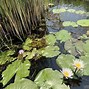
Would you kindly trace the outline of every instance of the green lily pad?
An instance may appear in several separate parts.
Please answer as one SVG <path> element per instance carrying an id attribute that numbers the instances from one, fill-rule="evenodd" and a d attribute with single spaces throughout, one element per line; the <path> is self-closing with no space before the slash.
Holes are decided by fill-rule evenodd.
<path id="1" fill-rule="evenodd" d="M 63 21 L 63 26 L 67 26 L 78 27 L 78 25 L 74 22 L 69 21 L 65 21 L 64 23 Z"/>
<path id="2" fill-rule="evenodd" d="M 87 12 L 80 10 L 79 10 L 74 13 L 78 14 L 85 14 Z"/>
<path id="3" fill-rule="evenodd" d="M 42 55 L 46 57 L 53 57 L 59 55 L 60 51 L 59 52 L 59 47 L 57 46 L 48 46 L 46 47 L 42 50 L 41 51 Z"/>
<path id="4" fill-rule="evenodd" d="M 51 11 L 55 14 L 58 14 L 64 12 L 66 12 L 66 9 L 65 8 L 62 8 L 58 9 L 53 9 L 53 11 Z"/>
<path id="5" fill-rule="evenodd" d="M 62 30 L 56 33 L 55 34 L 55 35 L 58 41 L 59 39 L 61 42 L 65 42 L 70 39 L 71 39 L 71 35 L 68 31 L 64 30 Z"/>
<path id="6" fill-rule="evenodd" d="M 78 25 L 83 26 L 89 26 L 89 19 L 81 19 L 83 20 L 78 20 L 77 23 Z"/>
<path id="7" fill-rule="evenodd" d="M 60 54 L 56 60 L 56 64 L 57 63 L 59 67 L 64 68 L 72 68 L 73 64 L 72 64 L 74 59 L 76 58 L 72 55 L 70 55 L 66 54 L 68 55 L 62 54 L 61 55 Z"/>
<path id="8" fill-rule="evenodd" d="M 33 82 L 31 80 L 25 79 L 21 79 L 23 80 L 18 81 L 7 86 L 5 89 L 38 89 L 37 85 Z"/>
<path id="9" fill-rule="evenodd" d="M 89 54 L 88 54 L 84 56 L 81 56 L 80 59 L 82 59 L 84 63 L 85 67 L 84 65 L 84 70 L 83 71 L 84 75 L 89 76 Z"/>
<path id="10" fill-rule="evenodd" d="M 48 45 L 54 45 L 56 41 L 56 39 L 54 35 L 52 34 L 47 35 L 45 36 L 46 42 Z"/>
<path id="11" fill-rule="evenodd" d="M 63 84 L 62 85 L 62 81 L 61 77 L 62 79 L 62 75 L 59 71 L 55 70 L 52 70 L 51 68 L 47 68 L 43 70 L 39 72 L 39 73 L 36 78 L 34 82 L 41 88 L 39 89 L 71 89 L 69 87 Z"/>
<path id="12" fill-rule="evenodd" d="M 75 12 L 75 9 L 69 9 L 66 11 L 73 13 Z"/>

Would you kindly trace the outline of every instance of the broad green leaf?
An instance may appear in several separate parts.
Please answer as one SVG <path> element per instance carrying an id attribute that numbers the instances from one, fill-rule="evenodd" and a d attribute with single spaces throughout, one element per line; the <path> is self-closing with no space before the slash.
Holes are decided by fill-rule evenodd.
<path id="1" fill-rule="evenodd" d="M 29 38 L 28 37 L 23 45 L 23 49 L 25 50 L 29 50 L 32 49 L 31 45 L 30 45 L 32 41 L 33 40 Z"/>
<path id="2" fill-rule="evenodd" d="M 48 45 L 54 45 L 56 41 L 56 39 L 54 35 L 52 34 L 47 35 L 45 36 L 46 42 Z"/>
<path id="3" fill-rule="evenodd" d="M 74 22 L 68 21 L 64 21 L 63 24 L 63 26 L 67 26 L 78 27 L 78 25 Z"/>
<path id="4" fill-rule="evenodd" d="M 83 71 L 84 75 L 85 75 L 89 76 L 89 54 L 84 55 L 86 56 L 81 56 L 80 59 L 82 59 L 84 63 L 85 67 L 84 65 L 84 71 L 83 69 L 84 73 Z"/>
<path id="5" fill-rule="evenodd" d="M 15 74 L 18 70 L 19 68 L 20 63 L 21 65 L 21 61 L 19 60 L 17 60 L 11 64 L 7 67 L 5 71 L 3 71 L 2 76 L 3 77 L 2 82 L 4 86 L 6 85 Z"/>
<path id="6" fill-rule="evenodd" d="M 65 8 L 62 8 L 58 9 L 53 9 L 53 11 L 51 11 L 55 14 L 58 14 L 64 12 L 66 12 L 66 9 Z"/>
<path id="7" fill-rule="evenodd" d="M 39 72 L 35 80 L 34 81 L 40 88 L 41 89 L 70 89 L 70 88 L 63 84 L 62 83 L 62 75 L 59 71 L 55 70 L 52 70 L 51 68 L 47 68 Z"/>
<path id="8" fill-rule="evenodd" d="M 42 55 L 46 57 L 53 57 L 59 55 L 60 51 L 59 52 L 59 47 L 57 46 L 48 46 L 43 49 L 45 50 L 42 50 Z"/>
<path id="9" fill-rule="evenodd" d="M 10 62 L 14 60 L 14 58 L 9 56 L 14 54 L 14 51 L 12 50 L 8 50 L 10 51 L 1 52 L 0 55 L 0 65 L 2 65 L 6 63 L 6 62 Z"/>
<path id="10" fill-rule="evenodd" d="M 18 81 L 7 86 L 5 89 L 38 89 L 37 85 L 33 82 L 31 80 L 25 79 L 21 79 L 23 80 Z M 23 70 L 23 72 L 24 72 L 24 71 Z"/>
<path id="11" fill-rule="evenodd" d="M 71 38 L 71 34 L 67 31 L 66 30 L 62 30 L 60 31 L 56 33 L 55 33 L 57 40 L 60 40 L 61 42 L 65 42 Z"/>
<path id="12" fill-rule="evenodd" d="M 78 25 L 83 26 L 89 26 L 89 19 L 81 19 L 83 20 L 78 20 L 77 23 Z"/>
<path id="13" fill-rule="evenodd" d="M 73 60 L 76 58 L 73 56 L 68 54 L 64 55 L 66 54 L 61 54 L 61 56 L 60 54 L 56 60 L 57 63 L 59 67 L 64 68 L 72 68 L 73 64 Z"/>
<path id="14" fill-rule="evenodd" d="M 15 81 L 17 81 L 25 77 L 29 76 L 30 71 L 27 69 L 29 69 L 31 65 L 29 61 L 30 60 L 25 60 L 25 61 L 21 63 L 15 77 Z"/>

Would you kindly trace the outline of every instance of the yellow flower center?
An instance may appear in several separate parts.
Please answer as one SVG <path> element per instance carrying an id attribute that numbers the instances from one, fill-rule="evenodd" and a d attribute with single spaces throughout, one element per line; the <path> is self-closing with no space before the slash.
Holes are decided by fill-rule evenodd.
<path id="1" fill-rule="evenodd" d="M 80 69 L 81 68 L 81 64 L 79 63 L 77 63 L 75 64 L 76 68 Z"/>
<path id="2" fill-rule="evenodd" d="M 64 75 L 65 77 L 69 77 L 69 73 L 66 71 L 65 70 Z"/>

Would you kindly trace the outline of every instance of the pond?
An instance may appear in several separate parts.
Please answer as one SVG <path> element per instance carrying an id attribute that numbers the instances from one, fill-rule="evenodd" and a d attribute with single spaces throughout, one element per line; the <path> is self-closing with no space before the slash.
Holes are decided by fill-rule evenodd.
<path id="1" fill-rule="evenodd" d="M 69 22 L 67 21 L 71 22 L 75 22 L 75 23 L 79 20 L 85 19 L 89 19 L 89 0 L 51 0 L 51 3 L 55 4 L 51 7 L 50 7 L 46 17 L 46 22 L 47 28 L 49 33 L 54 33 L 59 31 L 63 29 L 64 29 L 70 32 L 71 33 L 73 38 L 77 39 L 84 34 L 87 34 L 89 37 L 88 31 L 89 33 L 89 26 L 87 27 L 80 26 L 76 26 L 74 23 L 73 26 L 69 24 L 70 25 L 66 24 L 67 23 Z M 78 86 L 74 85 L 74 86 L 70 88 L 72 89 L 89 89 L 89 76 L 84 76 L 83 78 L 82 76 L 82 81 L 84 81 L 80 83 L 80 86 Z M 45 63 L 45 67 L 47 67 L 59 70 L 59 67 L 56 65 L 55 58 L 50 59 L 52 60 L 47 59 L 49 60 L 45 60 L 46 64 Z M 66 21 L 65 26 L 63 26 L 64 21 L 65 23 Z M 61 45 L 61 49 L 63 48 Z"/>

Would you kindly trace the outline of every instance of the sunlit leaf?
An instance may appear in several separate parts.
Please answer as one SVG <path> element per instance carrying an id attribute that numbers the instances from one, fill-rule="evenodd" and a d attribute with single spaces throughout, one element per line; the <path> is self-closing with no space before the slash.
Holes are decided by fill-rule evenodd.
<path id="1" fill-rule="evenodd" d="M 74 22 L 68 21 L 64 21 L 63 24 L 63 26 L 67 26 L 78 27 L 78 25 Z"/>
<path id="2" fill-rule="evenodd" d="M 18 81 L 7 86 L 5 89 L 38 89 L 37 85 L 33 82 L 31 80 L 25 79 L 21 79 L 23 80 Z M 24 72 L 24 71 L 23 70 L 23 72 Z"/>
<path id="3" fill-rule="evenodd" d="M 56 41 L 56 39 L 54 35 L 52 34 L 47 35 L 45 36 L 46 42 L 48 45 L 54 45 Z"/>
<path id="4" fill-rule="evenodd" d="M 61 12 L 66 12 L 66 9 L 65 8 L 61 8 L 59 9 L 53 9 L 53 13 L 56 14 L 63 13 Z"/>
<path id="5" fill-rule="evenodd" d="M 57 63 L 59 67 L 64 68 L 72 68 L 73 64 L 72 64 L 74 59 L 76 58 L 72 55 L 67 54 L 65 55 L 66 54 L 61 54 L 61 56 L 60 54 L 56 60 Z"/>
<path id="6" fill-rule="evenodd" d="M 60 53 L 59 48 L 58 46 L 48 46 L 43 49 L 45 50 L 42 50 L 42 55 L 46 57 L 52 57 L 56 56 Z"/>
<path id="7" fill-rule="evenodd" d="M 74 13 L 78 14 L 85 14 L 87 12 L 80 10 L 79 10 Z"/>
<path id="8" fill-rule="evenodd" d="M 59 71 L 55 70 L 52 70 L 51 68 L 47 68 L 39 72 L 37 76 L 36 77 L 35 81 L 34 81 L 40 88 L 41 89 L 52 89 L 50 88 L 55 89 L 71 89 L 69 87 L 63 84 L 62 85 L 62 81 L 61 77 L 62 79 L 62 75 Z"/>
<path id="9" fill-rule="evenodd" d="M 75 12 L 75 9 L 69 9 L 66 11 L 73 13 Z"/>
<path id="10" fill-rule="evenodd" d="M 64 30 L 62 30 L 60 31 L 56 33 L 55 33 L 57 40 L 61 40 L 59 41 L 64 42 L 70 39 L 71 39 L 71 35 L 68 31 Z"/>
<path id="11" fill-rule="evenodd" d="M 78 20 L 77 23 L 78 25 L 83 26 L 89 26 L 89 19 L 81 19 L 83 20 Z"/>

